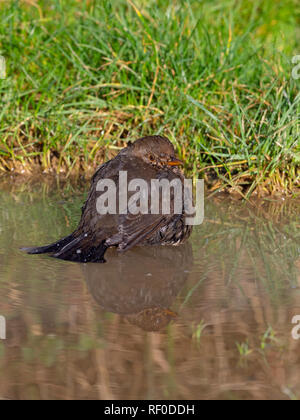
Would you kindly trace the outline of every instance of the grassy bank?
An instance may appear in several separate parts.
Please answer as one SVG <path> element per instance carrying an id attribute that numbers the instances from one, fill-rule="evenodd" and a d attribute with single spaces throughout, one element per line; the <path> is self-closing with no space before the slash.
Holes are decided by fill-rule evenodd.
<path id="1" fill-rule="evenodd" d="M 0 81 L 0 170 L 31 171 L 39 170 L 69 173 L 91 169 L 112 155 L 129 140 L 148 134 L 164 134 L 174 142 L 180 155 L 186 162 L 186 171 L 197 177 L 204 177 L 212 190 L 217 190 L 225 185 L 243 196 L 257 189 L 283 192 L 294 191 L 299 185 L 300 150 L 299 141 L 300 81 L 292 79 L 292 57 L 299 52 L 299 6 L 297 0 L 226 1 L 157 1 L 147 0 L 77 1 L 73 0 L 41 1 L 3 1 L 0 6 L 0 54 L 6 58 L 7 78 Z"/>

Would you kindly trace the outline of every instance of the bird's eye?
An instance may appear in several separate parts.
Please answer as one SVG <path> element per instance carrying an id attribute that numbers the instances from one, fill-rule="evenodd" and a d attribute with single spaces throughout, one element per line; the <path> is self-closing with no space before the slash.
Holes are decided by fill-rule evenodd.
<path id="1" fill-rule="evenodd" d="M 152 155 L 149 156 L 150 161 L 154 161 L 154 156 Z"/>

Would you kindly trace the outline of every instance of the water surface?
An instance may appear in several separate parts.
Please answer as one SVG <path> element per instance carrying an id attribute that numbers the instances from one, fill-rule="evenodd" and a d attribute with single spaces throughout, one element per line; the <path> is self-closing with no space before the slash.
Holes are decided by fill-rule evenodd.
<path id="1" fill-rule="evenodd" d="M 78 220 L 85 192 L 76 190 L 69 184 L 20 184 L 11 179 L 0 187 L 0 315 L 6 318 L 7 338 L 0 341 L 0 399 L 7 399 L 212 399 L 220 398 L 231 399 L 289 399 L 300 398 L 300 342 L 292 337 L 292 318 L 300 313 L 300 266 L 299 203 L 294 200 L 268 199 L 246 206 L 241 203 L 220 198 L 206 201 L 205 224 L 196 228 L 191 239 L 186 245 L 175 248 L 136 248 L 124 254 L 111 250 L 107 253 L 107 264 L 81 264 L 59 261 L 47 256 L 27 256 L 18 250 L 22 246 L 47 244 L 71 232 Z"/>

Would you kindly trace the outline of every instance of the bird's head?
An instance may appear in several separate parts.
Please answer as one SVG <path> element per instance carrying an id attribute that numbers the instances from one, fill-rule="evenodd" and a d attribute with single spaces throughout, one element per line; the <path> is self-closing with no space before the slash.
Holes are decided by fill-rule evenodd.
<path id="1" fill-rule="evenodd" d="M 174 148 L 172 144 L 167 138 L 159 136 L 149 136 L 140 139 L 129 145 L 130 153 L 137 157 L 142 159 L 146 163 L 161 168 L 176 168 L 179 166 L 183 166 L 183 162 L 176 158 L 175 152 Z"/>

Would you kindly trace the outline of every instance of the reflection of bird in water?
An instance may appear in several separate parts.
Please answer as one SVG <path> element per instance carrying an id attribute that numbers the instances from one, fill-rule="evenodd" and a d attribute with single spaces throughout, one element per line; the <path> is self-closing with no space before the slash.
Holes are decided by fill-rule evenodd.
<path id="1" fill-rule="evenodd" d="M 112 264 L 101 266 L 94 264 L 87 264 L 82 267 L 88 287 L 95 300 L 104 310 L 125 316 L 128 321 L 147 331 L 159 331 L 178 315 L 168 308 L 170 308 L 186 281 L 193 262 L 192 247 L 187 243 L 180 247 L 176 248 L 162 247 L 152 247 L 138 248 L 125 254 L 120 254 L 112 258 Z"/>

